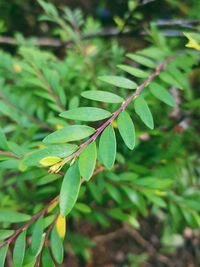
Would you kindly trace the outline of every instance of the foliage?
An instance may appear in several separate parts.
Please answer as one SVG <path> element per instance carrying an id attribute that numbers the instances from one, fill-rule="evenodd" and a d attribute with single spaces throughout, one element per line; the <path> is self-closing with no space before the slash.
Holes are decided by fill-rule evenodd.
<path id="1" fill-rule="evenodd" d="M 149 44 L 146 48 L 129 53 L 124 58 L 124 50 L 114 41 L 107 42 L 97 38 L 87 41 L 82 40 L 81 33 L 90 33 L 100 29 L 99 24 L 89 17 L 85 21 L 80 10 L 72 11 L 66 7 L 62 9 L 62 17 L 52 4 L 39 0 L 46 14 L 39 19 L 55 23 L 60 27 L 56 30 L 62 40 L 71 40 L 73 45 L 62 59 L 57 57 L 53 53 L 39 49 L 32 44 L 20 45 L 16 57 L 4 51 L 0 51 L 0 108 L 1 120 L 0 143 L 0 181 L 1 189 L 0 220 L 2 229 L 0 233 L 1 246 L 0 255 L 0 266 L 3 266 L 9 245 L 13 244 L 13 266 L 41 266 L 55 266 L 55 262 L 62 265 L 65 249 L 65 242 L 69 242 L 75 253 L 87 258 L 87 249 L 93 246 L 93 242 L 72 232 L 66 235 L 66 225 L 73 225 L 73 222 L 84 218 L 90 223 L 106 228 L 113 222 L 131 225 L 135 229 L 140 228 L 140 218 L 153 214 L 163 222 L 163 240 L 175 233 L 180 233 L 186 225 L 196 229 L 200 226 L 199 205 L 200 196 L 197 189 L 199 172 L 197 154 L 192 151 L 191 137 L 194 131 L 197 136 L 197 125 L 185 126 L 188 116 L 198 115 L 199 100 L 195 99 L 189 77 L 199 58 L 192 51 L 183 49 L 179 54 L 178 41 L 172 42 L 163 37 L 153 24 L 149 30 Z M 175 124 L 167 114 L 179 112 L 180 104 L 176 95 L 183 97 L 183 114 L 174 115 Z M 138 264 L 146 258 L 144 253 L 138 260 Z M 188 143 L 188 151 L 182 144 Z M 199 146 L 199 141 L 195 140 L 195 146 Z M 128 260 L 132 262 L 131 255 Z M 35 214 L 32 218 L 29 214 Z"/>

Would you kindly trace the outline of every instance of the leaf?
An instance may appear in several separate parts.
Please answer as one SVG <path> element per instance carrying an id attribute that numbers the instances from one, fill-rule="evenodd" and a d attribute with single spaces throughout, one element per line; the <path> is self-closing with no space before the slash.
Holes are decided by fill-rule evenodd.
<path id="1" fill-rule="evenodd" d="M 48 247 L 45 247 L 42 254 L 42 266 L 45 267 L 55 267 L 54 263 L 50 255 Z"/>
<path id="2" fill-rule="evenodd" d="M 137 88 L 137 84 L 134 82 L 126 78 L 117 76 L 110 76 L 104 75 L 106 76 L 100 76 L 99 78 L 100 80 L 115 86 L 118 87 L 124 88 L 127 89 L 135 89 Z"/>
<path id="3" fill-rule="evenodd" d="M 144 71 L 137 68 L 125 65 L 117 65 L 117 67 L 134 76 L 140 78 L 146 78 L 148 77 L 148 73 L 147 73 Z"/>
<path id="4" fill-rule="evenodd" d="M 61 161 L 61 159 L 62 158 L 53 156 L 50 156 L 46 157 L 40 160 L 40 164 L 44 166 L 51 166 Z"/>
<path id="5" fill-rule="evenodd" d="M 13 230 L 0 230 L 0 240 L 4 240 L 5 239 L 12 235 L 14 232 Z"/>
<path id="6" fill-rule="evenodd" d="M 150 68 L 155 68 L 156 66 L 156 64 L 151 60 L 143 56 L 135 54 L 127 54 L 126 56 L 131 59 L 140 64 Z"/>
<path id="7" fill-rule="evenodd" d="M 31 250 L 33 254 L 33 255 L 37 256 L 40 251 L 41 245 L 43 241 L 44 222 L 44 221 L 43 217 L 40 217 L 36 222 L 33 229 L 31 245 Z"/>
<path id="8" fill-rule="evenodd" d="M 76 201 L 78 197 L 78 195 L 80 188 L 80 174 L 78 168 L 77 161 L 73 166 L 68 169 L 64 177 L 61 188 L 60 197 L 60 203 L 59 201 L 60 207 L 60 212 L 62 216 L 65 216 L 70 213 L 70 212 L 75 204 Z"/>
<path id="9" fill-rule="evenodd" d="M 97 155 L 96 147 L 96 143 L 94 142 L 93 142 L 87 146 L 80 155 L 78 163 L 80 174 L 86 181 L 89 181 L 90 177 L 91 178 L 95 168 Z"/>
<path id="10" fill-rule="evenodd" d="M 0 267 L 4 267 L 4 265 L 6 257 L 7 252 L 9 245 L 7 244 L 3 246 L 0 250 Z"/>
<path id="11" fill-rule="evenodd" d="M 123 111 L 123 112 L 119 114 L 117 121 L 119 131 L 122 138 L 129 149 L 133 149 L 135 145 L 135 130 L 134 125 L 130 116 L 126 111 Z"/>
<path id="12" fill-rule="evenodd" d="M 186 47 L 192 48 L 200 51 L 200 35 L 199 33 L 191 32 L 184 32 L 183 34 L 187 37 L 189 41 L 186 45 Z"/>
<path id="13" fill-rule="evenodd" d="M 63 261 L 64 252 L 63 245 L 62 241 L 57 232 L 55 226 L 52 231 L 50 241 L 51 245 L 51 249 L 53 256 L 55 260 L 58 264 L 61 264 Z"/>
<path id="14" fill-rule="evenodd" d="M 38 150 L 29 155 L 26 156 L 23 162 L 25 165 L 30 166 L 35 166 L 39 165 L 40 160 L 44 159 L 43 158 L 51 156 L 63 158 L 68 156 L 70 155 L 77 150 L 78 146 L 77 145 L 67 144 L 58 144 L 56 145 L 50 145 L 46 147 L 43 149 Z"/>
<path id="15" fill-rule="evenodd" d="M 110 195 L 116 202 L 121 203 L 122 200 L 121 195 L 119 191 L 115 186 L 108 183 L 105 183 L 105 187 L 108 192 Z"/>
<path id="16" fill-rule="evenodd" d="M 98 90 L 97 91 L 93 90 L 89 90 L 82 93 L 81 94 L 82 97 L 89 99 L 106 103 L 120 103 L 124 101 L 124 99 L 117 95 L 106 91 L 102 91 Z"/>
<path id="17" fill-rule="evenodd" d="M 59 215 L 56 221 L 56 229 L 58 234 L 61 239 L 64 239 L 66 232 L 66 220 L 64 216 L 63 218 L 63 216 L 59 214 Z"/>
<path id="18" fill-rule="evenodd" d="M 5 150 L 9 150 L 9 149 L 6 137 L 4 133 L 3 132 L 2 128 L 0 128 L 0 148 L 4 149 Z"/>
<path id="19" fill-rule="evenodd" d="M 137 114 L 144 123 L 145 125 L 151 129 L 155 128 L 154 127 L 154 124 L 152 115 L 150 110 L 146 102 L 143 97 L 139 96 L 141 97 L 137 97 L 134 102 L 134 107 Z"/>
<path id="20" fill-rule="evenodd" d="M 72 109 L 64 112 L 60 114 L 60 116 L 65 118 L 73 120 L 88 121 L 97 121 L 102 120 L 111 116 L 111 114 L 110 112 L 100 108 L 90 107 L 77 107 L 79 108 Z"/>
<path id="21" fill-rule="evenodd" d="M 75 208 L 77 210 L 84 213 L 90 213 L 92 211 L 90 207 L 87 205 L 83 203 L 76 203 Z"/>
<path id="22" fill-rule="evenodd" d="M 174 99 L 168 91 L 160 85 L 154 82 L 153 82 L 148 86 L 150 86 L 150 90 L 153 95 L 158 99 L 170 106 L 174 107 L 176 105 Z"/>
<path id="23" fill-rule="evenodd" d="M 54 143 L 63 143 L 75 141 L 80 140 L 89 136 L 95 132 L 95 129 L 91 127 L 84 125 L 70 125 L 72 126 L 68 126 L 54 132 L 47 136 L 43 141 L 45 143 L 53 144 Z"/>
<path id="24" fill-rule="evenodd" d="M 159 78 L 163 81 L 170 85 L 174 86 L 180 89 L 184 89 L 183 88 L 182 84 L 181 84 L 169 73 L 165 71 L 165 72 L 160 73 Z"/>
<path id="25" fill-rule="evenodd" d="M 15 245 L 13 251 L 13 267 L 21 267 L 23 263 L 25 253 L 26 241 L 26 231 L 22 231 L 22 232 L 17 238 L 15 242 Z"/>
<path id="26" fill-rule="evenodd" d="M 99 151 L 100 157 L 104 165 L 107 169 L 111 169 L 112 168 L 115 161 L 116 153 L 116 139 L 114 130 L 112 126 L 113 125 L 109 125 L 103 132 L 101 135 L 99 143 Z"/>
<path id="27" fill-rule="evenodd" d="M 1 224 L 3 222 L 13 223 L 24 222 L 30 220 L 31 216 L 30 216 L 26 214 L 13 211 L 9 211 L 7 210 L 5 211 L 0 211 L 0 220 Z"/>

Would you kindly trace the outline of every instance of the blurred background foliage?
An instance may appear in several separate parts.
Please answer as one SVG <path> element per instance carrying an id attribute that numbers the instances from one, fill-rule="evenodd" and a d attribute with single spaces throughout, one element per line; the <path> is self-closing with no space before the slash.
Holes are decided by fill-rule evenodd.
<path id="1" fill-rule="evenodd" d="M 61 7 L 66 6 L 73 10 L 78 9 L 73 15 L 80 31 L 74 33 L 73 28 L 63 26 L 60 15 L 55 14 L 52 22 L 41 16 L 44 12 L 37 1 L 9 0 L 11 1 L 0 0 L 0 76 L 0 125 L 9 142 L 14 158 L 1 154 L 0 173 L 1 201 L 0 210 L 17 210 L 32 214 L 38 211 L 54 196 L 58 194 L 61 183 L 57 174 L 50 179 L 46 171 L 35 168 L 27 170 L 19 159 L 34 149 L 42 148 L 43 144 L 41 140 L 49 133 L 67 125 L 66 121 L 57 116 L 63 110 L 87 104 L 86 100 L 80 99 L 80 92 L 90 89 L 108 89 L 106 85 L 102 86 L 97 77 L 104 74 L 120 74 L 115 65 L 123 64 L 125 52 L 133 52 L 141 50 L 148 55 L 152 46 L 157 46 L 161 50 L 168 49 L 172 51 L 183 50 L 187 41 L 182 32 L 187 31 L 199 31 L 200 2 L 195 0 L 180 1 L 176 0 L 154 1 L 126 1 L 122 0 L 108 1 L 90 1 L 58 0 L 48 2 L 55 4 L 61 14 Z M 185 91 L 177 90 L 176 86 L 168 85 L 176 103 L 176 108 L 170 108 L 148 95 L 148 102 L 152 109 L 156 125 L 154 130 L 148 130 L 133 116 L 137 127 L 137 145 L 134 151 L 129 151 L 118 141 L 119 152 L 115 171 L 99 173 L 90 184 L 83 185 L 78 202 L 68 221 L 69 232 L 65 242 L 66 260 L 63 266 L 134 266 L 198 267 L 200 263 L 200 214 L 199 178 L 200 174 L 199 160 L 200 142 L 199 136 L 200 102 L 200 72 L 198 55 L 189 51 L 182 64 L 186 72 Z M 132 181 L 150 176 L 155 178 L 142 185 L 132 184 Z M 50 95 L 45 93 L 46 81 L 56 90 Z M 169 179 L 173 182 L 165 185 L 160 182 L 164 178 Z M 10 228 L 10 223 L 1 223 L 2 228 Z M 111 112 L 116 108 L 108 105 Z M 45 90 L 35 90 L 36 86 Z M 42 38 L 46 38 L 47 46 Z M 70 14 L 66 8 L 66 14 Z M 35 45 L 38 41 L 40 46 Z"/>

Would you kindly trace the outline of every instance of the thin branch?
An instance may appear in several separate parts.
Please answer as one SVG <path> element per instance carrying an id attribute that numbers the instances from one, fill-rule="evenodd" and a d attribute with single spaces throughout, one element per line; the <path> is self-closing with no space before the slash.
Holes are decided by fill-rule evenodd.
<path id="1" fill-rule="evenodd" d="M 127 107 L 134 99 L 138 97 L 145 87 L 161 72 L 172 59 L 173 58 L 168 58 L 166 61 L 157 66 L 157 67 L 153 73 L 148 77 L 146 81 L 144 81 L 141 85 L 137 87 L 136 91 L 124 101 L 120 107 L 116 110 L 108 120 L 103 123 L 100 127 L 96 129 L 95 133 L 86 141 L 79 146 L 78 150 L 63 160 L 62 162 L 52 166 L 49 170 L 50 173 L 55 173 L 59 172 L 62 167 L 69 161 L 73 159 L 78 157 L 83 150 L 91 143 L 97 139 L 99 135 L 103 132 L 105 128 L 111 124 L 120 113 L 124 111 Z"/>
<path id="2" fill-rule="evenodd" d="M 15 154 L 11 152 L 4 151 L 0 150 L 0 155 L 6 156 L 19 159 L 21 158 Z"/>
<path id="3" fill-rule="evenodd" d="M 65 111 L 65 109 L 60 101 L 58 97 L 54 92 L 51 86 L 46 79 L 41 71 L 33 64 L 33 66 L 39 79 L 45 84 L 47 90 L 52 97 L 55 101 L 59 108 L 63 111 Z"/>

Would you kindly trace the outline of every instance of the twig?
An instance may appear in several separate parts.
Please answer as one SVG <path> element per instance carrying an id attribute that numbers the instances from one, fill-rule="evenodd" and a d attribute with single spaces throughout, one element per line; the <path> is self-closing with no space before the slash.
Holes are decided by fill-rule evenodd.
<path id="1" fill-rule="evenodd" d="M 58 97 L 54 92 L 51 86 L 46 79 L 41 71 L 33 64 L 32 63 L 33 68 L 34 68 L 39 79 L 45 84 L 46 88 L 47 89 L 49 93 L 55 101 L 56 103 L 62 111 L 65 111 L 65 109 L 62 105 Z"/>
<path id="2" fill-rule="evenodd" d="M 20 157 L 15 154 L 11 152 L 4 151 L 0 150 L 0 155 L 2 155 L 10 157 L 19 159 Z"/>
<path id="3" fill-rule="evenodd" d="M 69 161 L 73 159 L 78 157 L 83 150 L 91 143 L 97 139 L 99 135 L 103 132 L 105 128 L 111 124 L 120 113 L 124 111 L 131 102 L 140 95 L 140 94 L 147 85 L 161 72 L 172 59 L 173 58 L 168 58 L 167 60 L 159 65 L 158 66 L 152 74 L 148 77 L 146 81 L 144 81 L 141 85 L 137 87 L 136 91 L 124 101 L 120 107 L 113 113 L 111 117 L 100 126 L 90 138 L 79 146 L 78 150 L 71 155 L 64 159 L 62 162 L 52 166 L 49 170 L 52 173 L 56 172 L 55 173 L 59 172 L 62 167 Z"/>

